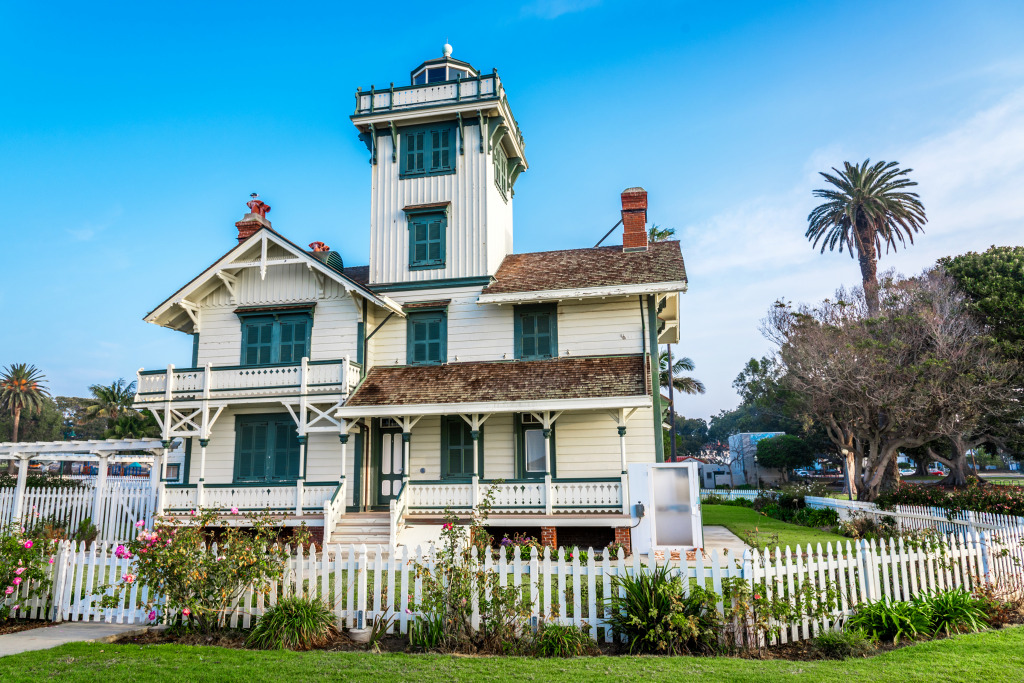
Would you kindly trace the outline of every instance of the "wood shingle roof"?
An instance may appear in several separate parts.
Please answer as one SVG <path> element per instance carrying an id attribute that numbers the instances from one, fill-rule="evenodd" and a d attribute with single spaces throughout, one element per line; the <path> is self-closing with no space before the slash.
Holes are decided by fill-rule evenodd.
<path id="1" fill-rule="evenodd" d="M 533 400 L 641 396 L 646 394 L 644 357 L 640 355 L 625 356 L 569 357 L 530 361 L 496 361 L 466 362 L 423 366 L 373 367 L 345 406 L 403 405 L 451 403 L 522 401 Z"/>

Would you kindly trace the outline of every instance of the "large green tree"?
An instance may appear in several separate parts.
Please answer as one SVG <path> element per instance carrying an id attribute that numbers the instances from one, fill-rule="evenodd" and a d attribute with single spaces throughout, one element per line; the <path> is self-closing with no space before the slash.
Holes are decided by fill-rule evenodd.
<path id="1" fill-rule="evenodd" d="M 127 383 L 122 377 L 108 385 L 95 384 L 89 387 L 93 397 L 87 409 L 87 416 L 95 418 L 107 418 L 110 423 L 116 422 L 120 417 L 133 413 L 132 405 L 134 400 L 136 382 Z"/>
<path id="2" fill-rule="evenodd" d="M 814 451 L 810 445 L 802 439 L 794 435 L 785 434 L 759 440 L 756 447 L 758 462 L 765 467 L 781 469 L 784 481 L 788 481 L 790 470 L 811 465 L 814 461 Z"/>
<path id="3" fill-rule="evenodd" d="M 834 174 L 820 172 L 832 188 L 814 190 L 813 196 L 827 200 L 812 210 L 808 217 L 808 228 L 805 235 L 816 248 L 821 241 L 821 251 L 846 248 L 852 258 L 855 252 L 858 258 L 869 315 L 876 315 L 879 310 L 879 287 L 877 275 L 877 263 L 883 245 L 888 250 L 910 241 L 926 222 L 925 210 L 917 193 L 906 190 L 918 184 L 907 177 L 912 169 L 900 169 L 897 162 L 878 162 L 872 165 L 867 158 L 861 165 L 845 162 L 843 170 L 833 169 Z"/>
<path id="4" fill-rule="evenodd" d="M 49 393 L 45 386 L 45 376 L 34 365 L 20 363 L 7 366 L 0 375 L 0 409 L 12 416 L 11 441 L 18 442 L 20 422 L 23 412 L 39 414 Z"/>

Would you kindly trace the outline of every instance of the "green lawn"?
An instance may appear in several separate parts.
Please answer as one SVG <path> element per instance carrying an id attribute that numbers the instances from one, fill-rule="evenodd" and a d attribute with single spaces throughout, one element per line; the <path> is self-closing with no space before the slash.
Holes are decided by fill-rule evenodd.
<path id="1" fill-rule="evenodd" d="M 757 529 L 759 539 L 757 544 L 760 548 L 764 545 L 786 547 L 806 546 L 809 542 L 813 546 L 820 542 L 824 546 L 828 542 L 845 544 L 849 539 L 845 537 L 811 528 L 787 523 L 759 514 L 750 508 L 724 505 L 703 505 L 702 509 L 704 525 L 717 525 L 724 526 L 745 541 L 748 541 L 747 533 Z M 773 537 L 777 535 L 778 541 Z"/>
<path id="2" fill-rule="evenodd" d="M 260 652 L 209 647 L 73 644 L 54 649 L 0 658 L 0 681 L 157 681 L 205 682 L 294 681 L 464 681 L 588 681 L 595 680 L 690 681 L 821 681 L 838 680 L 907 683 L 941 681 L 1019 681 L 1024 662 L 1024 629 L 1019 627 L 924 643 L 867 659 L 848 660 L 844 662 L 761 661 L 732 658 L 656 657 L 601 657 L 564 660 L 393 654 Z"/>

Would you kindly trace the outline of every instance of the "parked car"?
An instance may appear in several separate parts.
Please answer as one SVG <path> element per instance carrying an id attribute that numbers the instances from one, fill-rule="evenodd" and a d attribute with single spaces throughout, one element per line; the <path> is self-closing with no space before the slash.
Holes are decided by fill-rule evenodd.
<path id="1" fill-rule="evenodd" d="M 794 471 L 794 475 L 802 477 L 807 477 L 811 476 L 811 472 L 806 469 L 799 469 Z"/>
<path id="2" fill-rule="evenodd" d="M 932 467 L 927 470 L 928 474 L 934 476 L 945 476 L 946 472 L 940 468 Z"/>
<path id="3" fill-rule="evenodd" d="M 902 476 L 911 476 L 916 473 L 916 469 L 912 468 L 901 468 L 899 471 Z"/>

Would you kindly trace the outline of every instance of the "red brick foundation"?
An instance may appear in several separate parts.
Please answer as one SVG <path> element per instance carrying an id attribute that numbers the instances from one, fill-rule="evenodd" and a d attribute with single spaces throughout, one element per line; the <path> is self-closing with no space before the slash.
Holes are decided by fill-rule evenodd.
<path id="1" fill-rule="evenodd" d="M 310 533 L 312 542 L 319 548 L 323 547 L 325 528 L 322 526 L 311 526 L 307 527 Z"/>
<path id="2" fill-rule="evenodd" d="M 615 542 L 622 545 L 626 555 L 631 554 L 631 529 L 628 527 L 619 527 L 614 529 L 615 535 Z"/>
<path id="3" fill-rule="evenodd" d="M 542 546 L 557 548 L 557 531 L 556 527 L 541 527 L 541 537 L 540 541 Z"/>

